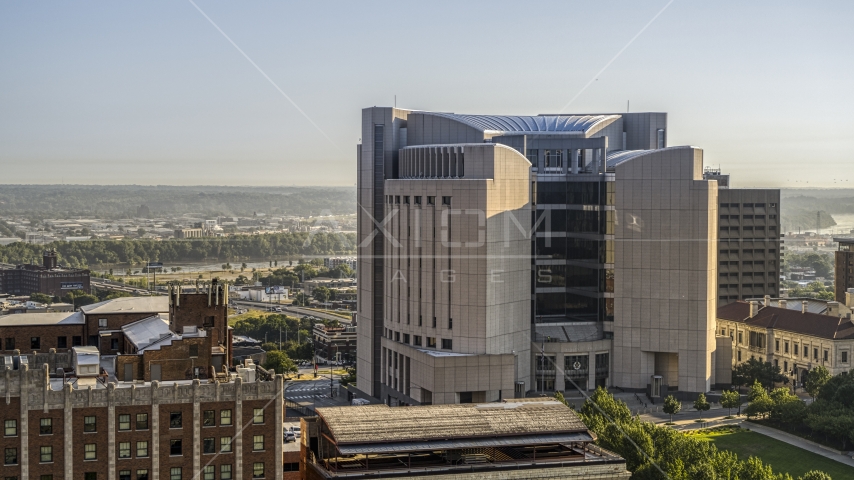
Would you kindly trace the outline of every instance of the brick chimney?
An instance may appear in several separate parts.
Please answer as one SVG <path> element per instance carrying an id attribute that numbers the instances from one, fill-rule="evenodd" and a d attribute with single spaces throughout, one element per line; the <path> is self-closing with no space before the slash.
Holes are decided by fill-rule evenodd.
<path id="1" fill-rule="evenodd" d="M 754 318 L 757 314 L 759 310 L 759 302 L 757 301 L 750 301 L 749 304 L 750 305 L 750 309 L 749 318 Z"/>
<path id="2" fill-rule="evenodd" d="M 809 302 L 807 300 L 803 300 L 802 303 L 802 312 L 803 314 L 807 313 L 808 309 Z"/>
<path id="3" fill-rule="evenodd" d="M 769 307 L 770 306 L 771 296 L 769 295 L 765 295 L 764 298 L 764 305 L 765 307 Z"/>
<path id="4" fill-rule="evenodd" d="M 781 299 L 779 300 L 778 301 L 778 306 L 781 308 L 787 308 L 787 300 L 785 299 Z"/>

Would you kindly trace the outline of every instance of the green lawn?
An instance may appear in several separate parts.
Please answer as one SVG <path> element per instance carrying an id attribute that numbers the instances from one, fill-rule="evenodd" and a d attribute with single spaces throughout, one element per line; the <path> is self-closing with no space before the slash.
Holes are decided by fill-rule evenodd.
<path id="1" fill-rule="evenodd" d="M 854 478 L 854 468 L 763 435 L 758 433 L 739 429 L 732 429 L 728 431 L 694 433 L 694 437 L 713 442 L 719 449 L 731 451 L 737 454 L 741 460 L 753 456 L 759 457 L 764 463 L 771 465 L 775 472 L 786 472 L 796 478 L 810 470 L 821 470 L 829 474 L 835 480 Z"/>

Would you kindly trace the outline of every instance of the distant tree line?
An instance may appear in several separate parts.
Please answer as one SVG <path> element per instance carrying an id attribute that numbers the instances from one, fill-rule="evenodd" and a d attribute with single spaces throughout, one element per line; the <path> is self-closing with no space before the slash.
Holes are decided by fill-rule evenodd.
<path id="1" fill-rule="evenodd" d="M 168 262 L 172 263 L 206 261 L 229 261 L 241 259 L 266 259 L 302 255 L 336 255 L 353 253 L 355 248 L 355 234 L 314 233 L 297 232 L 273 234 L 159 241 L 142 239 L 128 240 L 71 242 L 60 241 L 44 245 L 31 244 L 20 242 L 0 247 L 0 262 L 15 264 L 33 262 L 40 263 L 43 251 L 49 247 L 57 250 L 60 263 L 80 268 L 108 264 L 127 264 L 134 265 L 149 261 Z"/>
<path id="2" fill-rule="evenodd" d="M 137 216 L 137 208 L 145 204 L 151 216 L 179 216 L 186 213 L 200 213 L 206 216 L 252 216 L 257 213 L 297 215 L 301 216 L 320 215 L 326 212 L 337 215 L 355 213 L 356 198 L 354 187 L 238 187 L 194 186 L 155 186 L 113 185 L 107 186 L 85 185 L 0 185 L 0 215 L 21 215 L 33 220 L 42 220 L 46 218 L 64 218 L 78 216 L 94 216 L 107 219 L 130 218 Z"/>

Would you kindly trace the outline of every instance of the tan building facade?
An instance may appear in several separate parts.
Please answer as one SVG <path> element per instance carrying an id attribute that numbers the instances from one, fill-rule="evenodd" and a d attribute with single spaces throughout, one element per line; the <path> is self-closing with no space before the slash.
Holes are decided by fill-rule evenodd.
<path id="1" fill-rule="evenodd" d="M 717 204 L 717 182 L 703 179 L 703 151 L 693 147 L 672 147 L 624 158 L 615 164 L 617 216 L 614 231 L 615 249 L 614 361 L 613 368 L 614 384 L 624 388 L 643 389 L 652 384 L 652 377 L 660 377 L 661 385 L 687 392 L 706 392 L 713 382 L 715 341 Z"/>
<path id="2" fill-rule="evenodd" d="M 383 360 L 382 382 L 392 397 L 403 403 L 458 403 L 462 401 L 493 401 L 513 396 L 515 381 L 526 382 L 529 370 L 530 288 L 530 244 L 524 228 L 530 223 L 529 161 L 508 146 L 484 144 L 462 144 L 438 147 L 411 147 L 401 150 L 400 179 L 386 181 L 386 216 L 389 220 L 385 245 L 385 274 Z"/>

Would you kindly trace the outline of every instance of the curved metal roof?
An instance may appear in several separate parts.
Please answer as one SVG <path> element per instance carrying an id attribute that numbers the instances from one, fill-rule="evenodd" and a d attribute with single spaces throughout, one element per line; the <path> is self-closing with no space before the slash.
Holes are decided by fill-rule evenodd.
<path id="1" fill-rule="evenodd" d="M 607 167 L 612 168 L 622 163 L 647 154 L 652 152 L 655 150 L 618 150 L 620 151 L 607 152 Z"/>
<path id="2" fill-rule="evenodd" d="M 603 123 L 607 125 L 621 117 L 617 115 L 557 115 L 523 116 L 473 115 L 441 113 L 433 113 L 436 115 L 455 120 L 483 131 L 507 133 L 547 132 L 562 133 L 584 133 Z"/>

